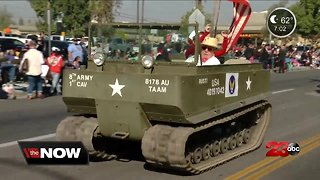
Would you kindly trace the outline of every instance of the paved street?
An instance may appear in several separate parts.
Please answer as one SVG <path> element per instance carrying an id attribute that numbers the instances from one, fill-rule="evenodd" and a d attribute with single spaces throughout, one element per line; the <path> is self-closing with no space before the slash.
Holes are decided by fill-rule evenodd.
<path id="1" fill-rule="evenodd" d="M 56 127 L 60 120 L 67 116 L 66 109 L 60 96 L 50 97 L 42 100 L 38 99 L 30 101 L 24 99 L 12 100 L 0 100 L 0 167 L 1 179 L 99 179 L 142 179 L 151 179 L 155 180 L 172 179 L 222 179 L 227 178 L 234 179 L 258 177 L 264 179 L 319 179 L 320 175 L 319 159 L 320 123 L 319 105 L 320 95 L 320 70 L 313 70 L 311 71 L 300 71 L 284 74 L 276 74 L 272 73 L 271 82 L 271 94 L 269 100 L 273 106 L 272 119 L 262 146 L 258 150 L 240 157 L 222 165 L 212 170 L 197 176 L 181 176 L 164 172 L 158 172 L 147 169 L 144 162 L 140 160 L 133 160 L 126 162 L 117 161 L 99 162 L 92 163 L 88 166 L 27 166 L 19 149 L 12 141 L 46 135 L 54 133 Z M 282 158 L 272 161 L 264 156 L 269 149 L 265 149 L 265 143 L 272 140 L 277 141 L 282 141 L 297 142 L 302 148 L 301 152 L 296 156 Z M 54 134 L 47 139 L 41 140 L 54 140 Z"/>

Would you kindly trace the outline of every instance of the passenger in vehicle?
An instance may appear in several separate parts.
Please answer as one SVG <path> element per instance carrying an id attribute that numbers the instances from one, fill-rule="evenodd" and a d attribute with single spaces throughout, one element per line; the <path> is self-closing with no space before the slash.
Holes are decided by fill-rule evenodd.
<path id="1" fill-rule="evenodd" d="M 218 39 L 216 38 L 210 37 L 206 37 L 202 43 L 201 44 L 201 56 L 202 66 L 213 65 L 217 65 L 221 64 L 219 60 L 215 56 L 215 51 L 219 50 L 218 49 Z M 186 61 L 187 62 L 194 62 L 194 56 L 190 56 Z M 197 65 L 197 66 L 201 66 L 201 63 L 199 59 Z"/>
<path id="2" fill-rule="evenodd" d="M 215 51 L 215 57 L 219 57 L 225 54 L 226 52 L 227 47 L 228 43 L 228 33 L 222 30 L 221 35 L 223 37 L 223 41 L 220 49 Z M 188 43 L 190 46 L 185 52 L 185 56 L 187 60 L 189 57 L 194 55 L 195 49 L 195 45 L 194 40 L 196 34 L 194 30 L 189 36 Z M 203 42 L 205 38 L 210 36 L 211 26 L 210 24 L 207 24 L 204 32 L 200 32 L 199 36 L 199 40 L 201 44 Z"/>
<path id="3" fill-rule="evenodd" d="M 195 46 L 194 39 L 196 34 L 194 30 L 193 32 L 191 32 L 189 36 L 188 43 L 191 46 L 186 50 L 185 55 L 186 59 L 190 58 L 189 57 L 194 55 L 195 50 Z M 199 37 L 200 43 L 202 43 L 206 36 L 210 34 L 211 26 L 210 24 L 207 24 L 205 28 L 205 31 L 200 33 Z"/>

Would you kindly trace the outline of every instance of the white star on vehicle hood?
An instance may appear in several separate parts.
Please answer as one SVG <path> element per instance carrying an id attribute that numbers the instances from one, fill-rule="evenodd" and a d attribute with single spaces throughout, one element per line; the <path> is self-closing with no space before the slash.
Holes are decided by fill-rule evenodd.
<path id="1" fill-rule="evenodd" d="M 247 86 L 247 90 L 251 90 L 251 85 L 252 81 L 250 80 L 250 76 L 248 76 L 248 80 L 246 82 Z"/>
<path id="2" fill-rule="evenodd" d="M 116 79 L 115 84 L 109 84 L 109 86 L 113 89 L 112 94 L 113 97 L 115 94 L 119 94 L 122 98 L 121 89 L 125 87 L 125 85 L 120 85 L 117 78 Z"/>

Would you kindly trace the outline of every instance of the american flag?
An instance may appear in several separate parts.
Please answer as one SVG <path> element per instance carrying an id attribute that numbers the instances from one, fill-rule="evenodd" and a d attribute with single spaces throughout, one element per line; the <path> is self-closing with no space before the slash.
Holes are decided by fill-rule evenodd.
<path id="1" fill-rule="evenodd" d="M 228 35 L 227 39 L 228 37 L 227 45 L 225 51 L 226 52 L 228 52 L 230 48 L 231 48 L 236 44 L 238 39 L 242 32 L 250 17 L 251 13 L 251 7 L 248 1 L 249 0 L 228 0 L 231 1 L 233 4 L 234 15 L 233 18 L 232 23 L 229 28 Z"/>

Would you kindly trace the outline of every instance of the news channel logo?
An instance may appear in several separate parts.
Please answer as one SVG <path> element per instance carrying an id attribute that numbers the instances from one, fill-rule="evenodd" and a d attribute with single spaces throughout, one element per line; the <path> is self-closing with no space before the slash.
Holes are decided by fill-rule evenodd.
<path id="1" fill-rule="evenodd" d="M 298 155 L 301 149 L 298 143 L 290 143 L 286 141 L 277 142 L 275 141 L 270 141 L 266 144 L 266 148 L 269 149 L 270 149 L 266 154 L 267 157 L 273 157 L 278 156 L 285 157 L 289 155 L 296 156 L 294 155 Z"/>
<path id="2" fill-rule="evenodd" d="M 21 151 L 28 165 L 89 165 L 89 155 L 81 141 L 60 141 L 62 142 L 57 141 L 19 141 L 18 143 Z"/>

